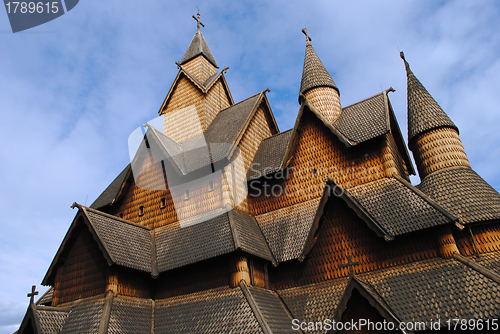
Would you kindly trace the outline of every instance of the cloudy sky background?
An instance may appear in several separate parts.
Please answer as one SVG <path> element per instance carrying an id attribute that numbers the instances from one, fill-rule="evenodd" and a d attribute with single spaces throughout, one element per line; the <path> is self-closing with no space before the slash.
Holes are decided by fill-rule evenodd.
<path id="1" fill-rule="evenodd" d="M 100 193 L 128 163 L 127 138 L 134 129 L 155 116 L 177 73 L 175 62 L 181 59 L 196 30 L 196 23 L 191 17 L 200 8 L 204 36 L 220 67 L 230 66 L 226 77 L 234 99 L 238 102 L 269 87 L 268 97 L 281 130 L 287 130 L 293 126 L 299 107 L 297 102 L 305 45 L 301 29 L 307 27 L 316 51 L 341 91 L 341 101 L 344 107 L 391 87 L 397 90 L 389 96 L 406 139 L 406 77 L 399 50 L 404 50 L 414 72 L 459 128 L 461 138 L 473 168 L 491 185 L 500 191 L 500 133 L 498 125 L 500 121 L 500 3 L 493 1 L 373 1 L 270 1 L 98 1 L 82 0 L 71 12 L 51 22 L 24 32 L 12 34 L 5 10 L 0 12 L 0 334 L 14 332 L 21 321 L 29 301 L 26 294 L 35 283 L 42 294 L 47 289 L 39 285 L 76 212 L 69 208 L 73 202 L 90 205 Z"/>

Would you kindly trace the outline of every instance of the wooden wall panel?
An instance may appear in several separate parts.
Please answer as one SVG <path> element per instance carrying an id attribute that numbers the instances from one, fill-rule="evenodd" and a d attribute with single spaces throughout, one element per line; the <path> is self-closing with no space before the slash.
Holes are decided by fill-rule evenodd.
<path id="1" fill-rule="evenodd" d="M 160 274 L 158 278 L 154 281 L 155 287 L 155 292 L 154 299 L 162 299 L 174 296 L 196 292 L 218 287 L 229 285 L 230 269 L 234 261 L 234 254 L 228 254 L 214 259 L 198 263 L 164 273 Z"/>
<path id="2" fill-rule="evenodd" d="M 218 80 L 211 88 L 207 93 L 206 96 L 204 108 L 205 108 L 205 121 L 204 123 L 207 129 L 208 128 L 218 113 L 218 112 L 227 108 L 231 105 L 231 103 L 221 80 Z"/>
<path id="3" fill-rule="evenodd" d="M 389 242 L 378 236 L 348 207 L 342 199 L 335 198 L 333 204 L 327 203 L 327 215 L 314 246 L 309 256 L 302 263 L 296 260 L 280 264 L 277 268 L 269 267 L 270 285 L 276 289 L 280 289 L 332 279 L 349 276 L 349 269 L 339 267 L 347 261 L 347 255 L 351 253 L 353 261 L 359 261 L 360 265 L 354 267 L 355 273 L 360 273 L 434 257 L 438 257 L 436 238 L 429 238 L 429 231 L 414 233 L 408 236 L 401 236 Z"/>
<path id="4" fill-rule="evenodd" d="M 456 129 L 446 128 L 440 128 L 432 130 L 421 135 L 412 141 L 411 147 L 418 170 L 421 179 L 433 172 L 445 168 L 459 166 L 471 167 Z"/>
<path id="5" fill-rule="evenodd" d="M 107 281 L 106 277 L 107 273 L 107 263 L 96 242 L 87 228 L 87 226 L 80 226 L 77 231 L 78 235 L 67 256 L 66 260 L 62 266 L 58 268 L 55 279 L 54 288 L 53 306 L 86 297 L 98 295 L 105 292 Z"/>
<path id="6" fill-rule="evenodd" d="M 299 129 L 299 138 L 296 150 L 287 172 L 279 174 L 279 180 L 265 180 L 267 185 L 262 184 L 260 196 L 249 195 L 250 212 L 257 215 L 316 198 L 321 196 L 326 182 L 326 178 L 330 178 L 343 187 L 348 188 L 378 179 L 386 176 L 382 155 L 384 144 L 383 139 L 379 138 L 355 147 L 348 148 L 314 116 L 308 113 Z"/>
<path id="7" fill-rule="evenodd" d="M 454 236 L 460 253 L 465 256 L 470 256 L 474 255 L 478 252 L 481 254 L 496 251 L 500 251 L 500 223 L 492 223 L 490 224 L 484 224 L 476 226 L 472 226 L 471 229 L 476 243 L 475 246 L 468 226 L 467 225 L 463 231 L 455 231 Z"/>
<path id="8" fill-rule="evenodd" d="M 202 84 L 211 76 L 214 75 L 217 71 L 216 67 L 211 64 L 204 56 L 200 55 L 186 63 L 181 66 Z"/>

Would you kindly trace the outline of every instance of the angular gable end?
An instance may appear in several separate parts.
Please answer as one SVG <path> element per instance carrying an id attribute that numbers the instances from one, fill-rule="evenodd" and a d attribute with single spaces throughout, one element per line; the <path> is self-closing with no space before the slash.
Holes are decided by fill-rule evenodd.
<path id="1" fill-rule="evenodd" d="M 83 243 L 83 241 L 88 242 L 90 239 L 97 243 L 98 249 L 100 252 L 101 256 L 109 266 L 113 264 L 113 261 L 83 210 L 80 209 L 77 213 L 56 254 L 41 284 L 46 286 L 50 285 L 53 286 L 55 283 L 55 278 L 59 268 L 61 268 L 65 263 L 76 242 Z M 81 236 L 81 234 L 85 234 L 85 236 Z M 93 245 L 89 245 L 90 249 Z"/>
<path id="2" fill-rule="evenodd" d="M 337 308 L 335 314 L 334 318 L 337 322 L 348 323 L 352 322 L 362 324 L 360 320 L 364 320 L 373 324 L 387 322 L 393 323 L 395 328 L 399 328 L 398 326 L 401 322 L 380 295 L 367 283 L 355 276 L 351 277 Z M 374 328 L 369 330 L 376 330 Z"/>

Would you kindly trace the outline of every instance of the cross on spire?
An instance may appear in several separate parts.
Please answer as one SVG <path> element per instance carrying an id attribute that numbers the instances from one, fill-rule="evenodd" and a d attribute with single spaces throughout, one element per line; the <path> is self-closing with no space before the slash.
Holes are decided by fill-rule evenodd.
<path id="1" fill-rule="evenodd" d="M 34 290 L 36 290 L 36 286 L 34 284 L 31 289 L 31 293 L 29 293 L 28 292 L 27 297 L 30 297 L 30 304 L 33 304 L 34 302 L 34 296 L 38 295 L 40 293 Z"/>
<path id="2" fill-rule="evenodd" d="M 354 274 L 354 270 L 353 267 L 354 265 L 358 265 L 361 263 L 358 261 L 353 262 L 352 260 L 352 256 L 351 254 L 347 254 L 347 259 L 348 263 L 339 265 L 342 268 L 349 267 L 349 274 L 351 278 Z"/>
<path id="3" fill-rule="evenodd" d="M 200 20 L 200 15 L 198 12 L 196 18 L 194 15 L 192 16 L 194 20 L 195 19 L 197 22 L 197 28 L 199 32 L 200 29 L 200 25 L 204 27 L 205 27 L 203 23 Z"/>
<path id="4" fill-rule="evenodd" d="M 305 28 L 303 28 L 302 31 L 306 37 L 306 45 L 310 45 L 312 43 L 309 43 L 313 40 L 308 36 L 307 29 Z"/>

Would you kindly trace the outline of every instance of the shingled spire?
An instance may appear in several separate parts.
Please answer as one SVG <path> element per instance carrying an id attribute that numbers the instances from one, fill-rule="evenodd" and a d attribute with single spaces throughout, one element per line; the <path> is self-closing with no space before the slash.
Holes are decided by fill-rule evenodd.
<path id="1" fill-rule="evenodd" d="M 200 55 L 203 55 L 214 67 L 218 68 L 217 63 L 208 46 L 201 32 L 200 26 L 205 26 L 200 20 L 200 16 L 199 12 L 195 18 L 194 14 L 193 17 L 197 22 L 197 31 L 194 36 L 180 63 L 181 66 Z"/>
<path id="2" fill-rule="evenodd" d="M 339 94 L 339 90 L 326 69 L 312 47 L 311 42 L 312 39 L 308 36 L 306 28 L 301 31 L 306 35 L 306 49 L 301 83 L 300 94 L 304 95 L 316 108 L 320 110 L 330 123 L 332 123 L 340 116 L 341 108 Z"/>
<path id="3" fill-rule="evenodd" d="M 408 139 L 410 142 L 418 135 L 430 130 L 442 127 L 449 127 L 455 129 L 458 133 L 458 128 L 451 120 L 418 79 L 411 70 L 409 64 L 406 60 L 403 52 L 400 52 L 400 56 L 404 61 L 407 73 L 408 123 Z"/>
<path id="4" fill-rule="evenodd" d="M 470 165 L 459 137 L 459 132 L 458 128 L 451 120 L 414 74 L 411 70 L 409 64 L 406 60 L 403 51 L 399 53 L 405 64 L 407 74 L 408 136 L 409 146 L 413 153 L 421 179 L 435 171 L 446 168 L 460 166 L 465 166 L 470 167 Z"/>

